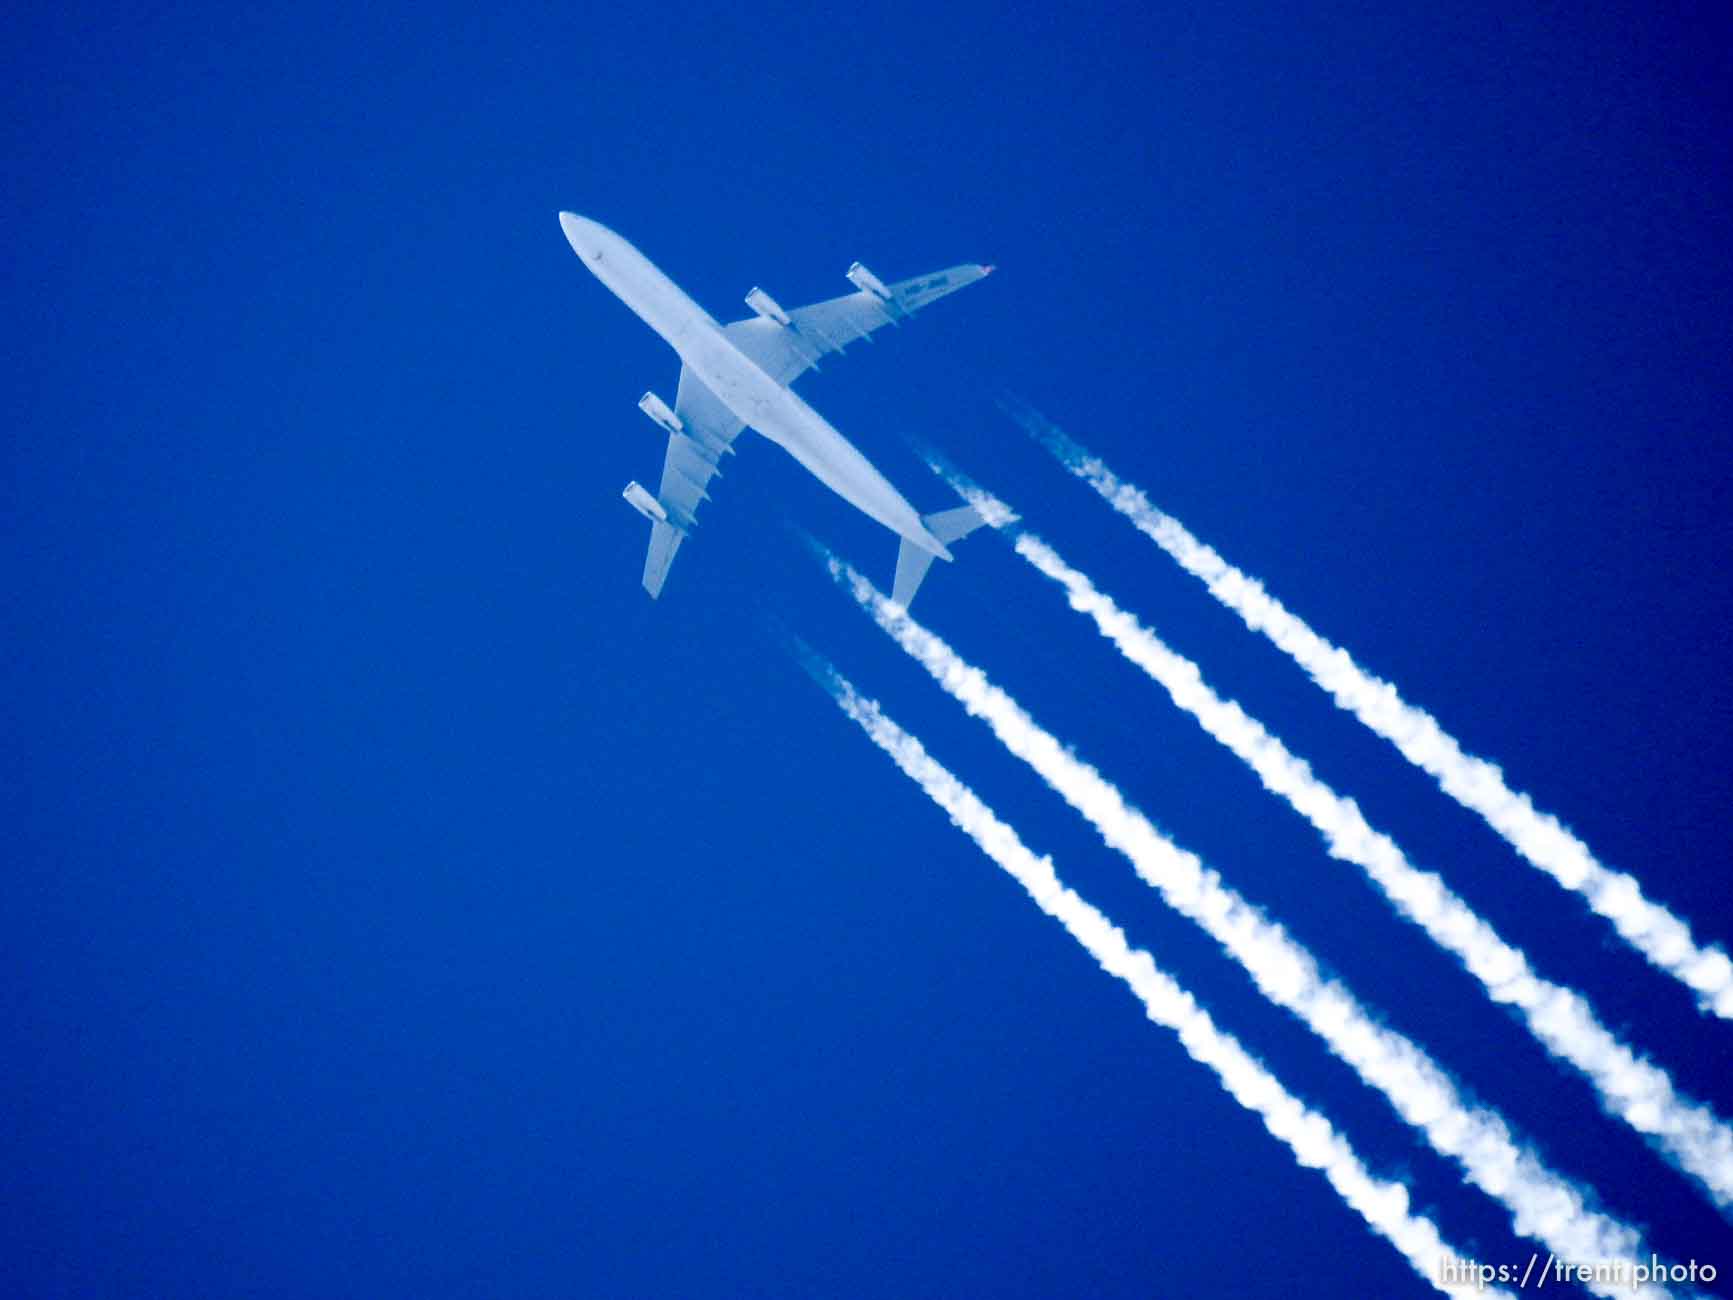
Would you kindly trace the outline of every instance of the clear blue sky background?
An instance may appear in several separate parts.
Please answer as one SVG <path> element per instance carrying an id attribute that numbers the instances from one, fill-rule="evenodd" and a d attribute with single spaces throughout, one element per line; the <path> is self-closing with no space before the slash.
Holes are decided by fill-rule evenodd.
<path id="1" fill-rule="evenodd" d="M 790 305 L 839 293 L 854 258 L 890 279 L 975 259 L 1002 271 L 802 387 L 925 510 L 948 503 L 902 438 L 925 437 L 994 489 L 1521 944 L 1725 1115 L 1733 1110 L 1733 1036 L 1352 721 L 1020 435 L 988 399 L 1013 386 L 1462 737 L 1715 941 L 1733 942 L 1729 813 L 1733 85 L 1724 9 L 1643 4 L 986 6 L 508 6 L 44 6 L 14 9 L 0 51 L 4 130 L 5 684 L 0 1290 L 12 1296 L 1319 1296 L 1416 1294 L 1420 1284 L 854 731 L 766 632 L 775 618 L 832 656 L 1109 912 L 1468 1250 L 1527 1258 L 1502 1217 L 1156 897 L 853 610 L 782 525 L 799 524 L 888 583 L 895 542 L 750 433 L 656 604 L 637 586 L 646 530 L 617 494 L 660 471 L 660 435 L 633 407 L 646 386 L 673 398 L 674 356 L 574 261 L 554 217 L 568 207 L 620 230 L 723 320 L 756 283 Z M 990 536 L 931 577 L 916 610 L 1515 1124 L 1668 1254 L 1733 1267 L 1729 1227 L 1565 1074 Z"/>

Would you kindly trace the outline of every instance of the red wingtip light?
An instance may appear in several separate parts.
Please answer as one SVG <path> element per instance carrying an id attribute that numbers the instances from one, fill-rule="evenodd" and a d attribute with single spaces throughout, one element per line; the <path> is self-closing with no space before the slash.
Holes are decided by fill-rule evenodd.
<path id="1" fill-rule="evenodd" d="M 981 267 L 981 271 L 983 275 L 992 274 L 995 270 L 997 266 L 988 264 Z"/>

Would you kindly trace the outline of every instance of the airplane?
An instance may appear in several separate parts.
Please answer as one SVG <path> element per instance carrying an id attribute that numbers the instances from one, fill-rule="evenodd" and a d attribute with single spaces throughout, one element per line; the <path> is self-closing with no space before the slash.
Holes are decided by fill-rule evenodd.
<path id="1" fill-rule="evenodd" d="M 581 263 L 677 351 L 682 363 L 673 409 L 651 391 L 645 393 L 638 406 L 669 435 L 660 491 L 654 495 L 633 480 L 622 495 L 652 526 L 642 584 L 652 598 L 658 597 L 676 552 L 696 524 L 696 512 L 733 441 L 748 426 L 788 451 L 800 464 L 855 507 L 900 537 L 892 599 L 907 608 L 935 556 L 950 562 L 948 546 L 981 525 L 980 515 L 967 506 L 921 516 L 856 447 L 789 388 L 792 381 L 829 353 L 836 353 L 885 324 L 899 324 L 923 306 L 991 274 L 993 266 L 967 264 L 887 285 L 857 261 L 846 274 L 856 293 L 787 311 L 756 286 L 744 299 L 756 314 L 723 327 L 623 237 L 596 222 L 569 212 L 559 213 L 561 227 Z"/>

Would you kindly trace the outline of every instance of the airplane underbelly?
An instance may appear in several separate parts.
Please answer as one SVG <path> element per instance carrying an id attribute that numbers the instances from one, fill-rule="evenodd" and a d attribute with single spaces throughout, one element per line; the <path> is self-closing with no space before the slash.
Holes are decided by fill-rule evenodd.
<path id="1" fill-rule="evenodd" d="M 884 476 L 852 443 L 814 412 L 807 408 L 789 414 L 788 427 L 781 438 L 770 434 L 814 476 L 868 516 L 900 535 L 925 539 L 926 532 L 917 512 Z"/>
<path id="2" fill-rule="evenodd" d="M 717 332 L 714 336 L 693 339 L 695 346 L 681 357 L 731 411 L 747 425 L 786 450 L 815 477 L 868 516 L 894 532 L 926 543 L 928 535 L 918 513 L 855 446 L 791 391 L 777 383 Z"/>
<path id="3" fill-rule="evenodd" d="M 750 361 L 736 353 L 724 343 L 724 353 L 713 347 L 696 347 L 691 355 L 683 354 L 682 358 L 698 375 L 717 397 L 743 422 L 776 441 L 783 441 L 770 426 L 781 426 L 775 417 L 777 387 L 761 371 L 754 375 L 744 368 L 757 369 Z"/>

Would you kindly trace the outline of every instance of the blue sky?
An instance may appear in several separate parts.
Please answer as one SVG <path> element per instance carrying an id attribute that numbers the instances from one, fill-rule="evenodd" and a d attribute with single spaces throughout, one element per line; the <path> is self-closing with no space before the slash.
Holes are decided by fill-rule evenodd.
<path id="1" fill-rule="evenodd" d="M 633 406 L 646 387 L 673 399 L 675 358 L 572 259 L 554 215 L 569 207 L 622 232 L 722 320 L 759 284 L 787 305 L 839 294 L 853 259 L 892 279 L 968 260 L 1001 272 L 802 382 L 802 391 L 925 510 L 950 503 L 904 436 L 940 447 L 1243 704 L 1694 1095 L 1733 1112 L 1733 1036 L 1344 714 L 1017 431 L 990 399 L 1012 387 L 1449 728 L 1715 942 L 1730 944 L 1729 691 L 1733 101 L 1725 15 L 1692 6 L 1133 6 L 1014 11 L 950 6 L 569 9 L 26 7 L 0 55 L 6 112 L 7 650 L 4 1091 L 0 1280 L 12 1295 L 1402 1295 L 1418 1281 L 869 745 L 787 657 L 775 626 L 809 639 L 989 802 L 1470 1251 L 1527 1257 L 1504 1218 L 1157 897 L 852 607 L 784 525 L 807 529 L 888 584 L 896 543 L 749 433 L 657 603 L 637 588 L 646 529 L 617 493 L 660 470 L 660 434 Z M 991 536 L 930 577 L 916 611 L 1271 915 L 1666 1254 L 1733 1267 L 1729 1226 L 1565 1074 Z"/>

